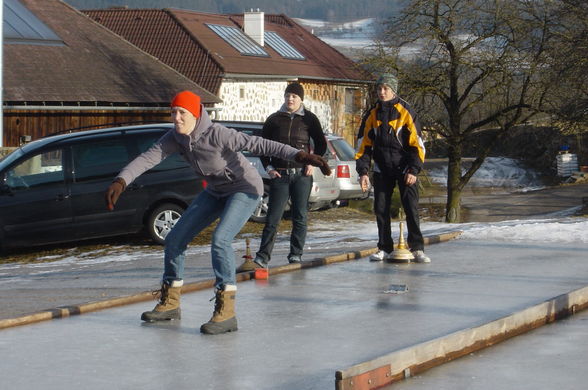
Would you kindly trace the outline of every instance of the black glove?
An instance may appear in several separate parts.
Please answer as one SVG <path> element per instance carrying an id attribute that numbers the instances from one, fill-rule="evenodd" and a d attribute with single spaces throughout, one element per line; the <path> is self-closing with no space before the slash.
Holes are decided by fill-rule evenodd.
<path id="1" fill-rule="evenodd" d="M 108 188 L 105 194 L 105 199 L 107 207 L 111 212 L 118 199 L 126 187 L 126 183 L 123 178 L 117 177 Z"/>
<path id="2" fill-rule="evenodd" d="M 312 165 L 320 168 L 321 172 L 326 176 L 328 176 L 331 174 L 331 170 L 326 160 L 320 156 L 315 154 L 311 154 L 303 151 L 299 151 L 294 158 L 296 162 L 308 165 Z"/>

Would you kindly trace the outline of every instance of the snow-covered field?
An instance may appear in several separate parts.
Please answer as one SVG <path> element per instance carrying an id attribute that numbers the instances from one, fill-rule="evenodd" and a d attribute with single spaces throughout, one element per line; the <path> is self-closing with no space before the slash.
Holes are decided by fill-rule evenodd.
<path id="1" fill-rule="evenodd" d="M 311 31 L 315 35 L 328 44 L 338 49 L 344 48 L 347 49 L 364 49 L 373 45 L 377 34 L 378 26 L 375 18 L 369 18 L 343 23 L 332 23 L 320 20 L 304 19 L 294 19 L 299 23 Z"/>
<path id="2" fill-rule="evenodd" d="M 518 161 L 510 158 L 502 157 L 488 157 L 472 178 L 468 184 L 471 187 L 484 187 L 501 188 L 523 192 L 540 189 L 544 187 L 540 182 L 539 173 L 534 170 L 524 166 Z M 444 185 L 447 180 L 447 164 L 439 168 L 428 170 L 427 173 L 430 179 L 434 183 Z M 462 174 L 466 171 L 464 168 Z"/>

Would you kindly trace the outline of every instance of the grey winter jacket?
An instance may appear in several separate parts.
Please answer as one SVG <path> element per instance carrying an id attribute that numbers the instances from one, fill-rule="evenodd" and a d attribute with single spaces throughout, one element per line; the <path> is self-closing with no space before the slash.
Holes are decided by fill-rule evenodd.
<path id="1" fill-rule="evenodd" d="M 256 155 L 266 155 L 288 160 L 293 160 L 299 150 L 288 145 L 258 137 L 245 134 L 218 124 L 213 124 L 205 110 L 201 108 L 202 115 L 197 121 L 195 130 L 190 135 L 182 135 L 171 129 L 149 149 L 130 162 L 117 176 L 123 179 L 128 185 L 140 175 L 177 151 L 187 161 L 197 174 L 207 182 L 206 191 L 216 196 L 227 196 L 237 192 L 256 194 L 260 196 L 263 194 L 263 182 L 257 171 L 240 152 L 246 150 Z"/>

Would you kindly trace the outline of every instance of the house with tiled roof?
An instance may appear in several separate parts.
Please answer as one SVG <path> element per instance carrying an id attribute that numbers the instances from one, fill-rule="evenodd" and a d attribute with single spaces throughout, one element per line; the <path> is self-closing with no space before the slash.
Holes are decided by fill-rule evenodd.
<path id="1" fill-rule="evenodd" d="M 223 101 L 215 104 L 214 118 L 226 120 L 263 121 L 283 104 L 283 93 L 288 83 L 298 81 L 305 87 L 304 105 L 319 117 L 326 131 L 344 135 L 351 141 L 358 127 L 367 91 L 369 78 L 354 62 L 327 44 L 285 15 L 266 15 L 262 12 L 251 12 L 235 15 L 224 15 L 174 9 L 107 9 L 83 11 L 89 16 L 218 96 Z"/>
<path id="2" fill-rule="evenodd" d="M 22 139 L 28 138 L 35 139 L 52 133 L 68 129 L 91 127 L 107 123 L 146 121 L 169 121 L 169 103 L 174 94 L 185 89 L 192 90 L 200 95 L 206 106 L 212 106 L 221 100 L 183 74 L 127 41 L 79 11 L 61 1 L 55 0 L 4 0 L 3 63 L 3 134 L 1 146 L 17 146 Z"/>

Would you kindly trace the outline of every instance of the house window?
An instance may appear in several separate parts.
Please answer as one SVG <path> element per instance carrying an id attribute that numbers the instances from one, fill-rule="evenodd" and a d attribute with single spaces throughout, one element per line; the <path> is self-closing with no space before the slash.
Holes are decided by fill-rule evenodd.
<path id="1" fill-rule="evenodd" d="M 239 89 L 239 97 L 241 100 L 245 100 L 245 86 L 240 86 Z"/>
<path id="2" fill-rule="evenodd" d="M 289 59 L 301 60 L 305 60 L 305 57 L 289 43 L 281 37 L 278 33 L 271 31 L 266 31 L 264 34 L 264 38 L 265 42 L 283 57 Z"/>
<path id="3" fill-rule="evenodd" d="M 348 113 L 353 114 L 357 111 L 356 106 L 357 108 L 356 101 L 355 97 L 356 95 L 357 89 L 351 88 L 346 88 L 345 91 L 345 112 Z"/>
<path id="4" fill-rule="evenodd" d="M 65 46 L 63 40 L 49 27 L 39 19 L 22 4 L 17 0 L 4 0 L 3 9 L 3 34 L 5 43 L 35 45 Z"/>
<path id="5" fill-rule="evenodd" d="M 239 29 L 231 26 L 218 25 L 212 24 L 206 24 L 210 29 L 234 48 L 242 55 L 269 57 L 269 54 L 260 46 Z"/>

